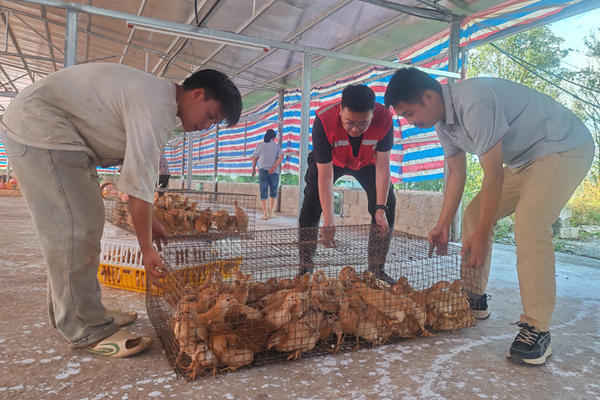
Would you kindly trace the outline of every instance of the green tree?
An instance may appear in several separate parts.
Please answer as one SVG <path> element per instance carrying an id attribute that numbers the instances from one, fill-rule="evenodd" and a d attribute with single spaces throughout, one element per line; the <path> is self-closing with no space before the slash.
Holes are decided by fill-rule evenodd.
<path id="1" fill-rule="evenodd" d="M 600 160 L 598 156 L 598 150 L 600 146 L 600 36 L 600 27 L 597 32 L 592 32 L 583 40 L 586 46 L 587 66 L 575 73 L 574 81 L 582 86 L 572 85 L 572 89 L 582 101 L 576 98 L 573 103 L 573 110 L 586 124 L 590 130 L 596 144 L 596 150 L 597 154 L 591 169 L 589 179 L 595 185 L 600 185 Z"/>
<path id="2" fill-rule="evenodd" d="M 469 62 L 469 77 L 488 76 L 506 79 L 531 87 L 556 99 L 561 93 L 561 91 L 528 70 L 538 71 L 531 67 L 525 68 L 498 49 L 499 48 L 546 71 L 551 72 L 559 77 L 547 75 L 543 77 L 555 84 L 561 83 L 561 78 L 569 75 L 568 71 L 560 66 L 562 59 L 568 55 L 569 51 L 560 47 L 564 39 L 555 35 L 546 25 L 498 41 L 494 43 L 496 47 L 490 44 L 482 46 L 471 52 Z"/>

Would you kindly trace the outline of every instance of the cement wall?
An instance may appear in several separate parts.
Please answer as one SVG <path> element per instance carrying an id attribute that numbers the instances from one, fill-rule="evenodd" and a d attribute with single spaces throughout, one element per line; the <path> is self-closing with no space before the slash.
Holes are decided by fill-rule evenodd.
<path id="1" fill-rule="evenodd" d="M 440 212 L 444 196 L 439 192 L 431 192 L 396 190 L 396 219 L 395 228 L 404 232 L 425 237 L 435 225 Z M 370 224 L 371 218 L 367 210 L 367 196 L 361 188 L 335 188 L 343 196 L 342 215 L 335 217 L 335 223 L 341 225 Z M 280 212 L 289 215 L 298 215 L 298 186 L 282 185 L 281 190 Z M 218 192 L 251 194 L 256 195 L 256 209 L 261 209 L 258 184 L 251 183 L 218 182 Z M 192 188 L 196 188 L 198 184 L 202 183 L 202 190 L 213 191 L 214 186 L 212 181 L 193 181 Z M 168 186 L 172 188 L 181 188 L 183 182 L 179 180 L 172 180 Z"/>

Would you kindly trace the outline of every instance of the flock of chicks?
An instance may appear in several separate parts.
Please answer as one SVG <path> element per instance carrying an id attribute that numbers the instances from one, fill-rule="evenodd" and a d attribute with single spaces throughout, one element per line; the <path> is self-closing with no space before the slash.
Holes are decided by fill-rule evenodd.
<path id="1" fill-rule="evenodd" d="M 246 232 L 249 226 L 250 218 L 246 212 L 240 207 L 237 200 L 233 201 L 235 211 L 234 215 L 230 215 L 227 209 L 222 209 L 214 213 L 209 207 L 203 210 L 198 209 L 198 202 L 194 202 L 190 197 L 177 193 L 166 192 L 161 197 L 157 191 L 154 197 L 154 213 L 157 219 L 163 226 L 169 235 L 190 235 L 208 233 L 213 225 L 219 233 Z M 133 222 L 129 211 L 128 202 L 121 197 L 117 195 L 114 211 L 114 224 L 133 228 Z"/>
<path id="2" fill-rule="evenodd" d="M 234 270 L 235 282 L 223 283 L 219 273 L 211 273 L 205 283 L 200 286 L 188 284 L 183 288 L 179 302 L 175 304 L 174 316 L 170 321 L 179 349 L 176 365 L 184 371 L 190 381 L 209 368 L 215 376 L 219 367 L 224 367 L 223 371 L 231 371 L 251 363 L 256 353 L 273 349 L 289 355 L 288 359 L 298 359 L 302 353 L 312 350 L 319 342 L 332 351 L 337 352 L 347 336 L 354 337 L 357 349 L 361 339 L 373 345 L 381 345 L 393 337 L 414 337 L 418 335 L 433 335 L 430 331 L 457 330 L 473 325 L 475 320 L 471 313 L 466 293 L 462 291 L 460 281 L 441 281 L 424 290 L 415 291 L 404 277 L 392 286 L 378 279 L 367 269 L 360 278 L 353 267 L 348 266 L 343 268 L 337 279 L 329 279 L 323 271 L 287 279 L 272 278 L 263 283 L 252 280 L 252 276 Z"/>

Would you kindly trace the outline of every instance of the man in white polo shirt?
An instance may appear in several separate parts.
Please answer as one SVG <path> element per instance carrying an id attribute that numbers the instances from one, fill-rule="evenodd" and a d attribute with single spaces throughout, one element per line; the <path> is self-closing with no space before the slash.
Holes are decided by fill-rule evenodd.
<path id="1" fill-rule="evenodd" d="M 448 241 L 449 227 L 460 203 L 466 179 L 466 152 L 477 155 L 484 172 L 482 189 L 466 208 L 463 221 L 463 248 L 461 254 L 468 256 L 463 263 L 462 275 L 476 282 L 475 286 L 466 286 L 475 315 L 483 319 L 489 316 L 485 291 L 490 270 L 493 227 L 498 220 L 515 212 L 515 237 L 517 245 L 517 267 L 523 311 L 518 324 L 520 331 L 510 349 L 508 357 L 512 362 L 536 365 L 544 364 L 551 353 L 549 329 L 556 298 L 555 265 L 551 226 L 591 166 L 595 151 L 590 132 L 580 120 L 565 107 L 548 96 L 520 84 L 496 78 L 475 78 L 444 86 L 425 73 L 414 68 L 398 70 L 392 78 L 385 93 L 385 103 L 416 127 L 427 128 L 434 126 L 443 148 L 449 171 L 443 206 L 437 225 L 429 234 L 429 241 L 438 254 L 444 254 Z"/>
<path id="2" fill-rule="evenodd" d="M 152 343 L 151 339 L 129 334 L 118 327 L 132 321 L 137 314 L 104 309 L 97 275 L 104 218 L 104 211 L 96 169 L 97 165 L 123 165 L 117 187 L 129 195 L 129 206 L 148 278 L 153 284 L 166 274 L 159 252 L 152 245 L 152 238 L 166 238 L 166 232 L 153 215 L 152 206 L 160 156 L 178 118 L 187 132 L 205 129 L 226 119 L 230 126 L 238 121 L 242 108 L 240 92 L 224 74 L 213 70 L 201 70 L 190 76 L 181 85 L 120 64 L 94 63 L 70 67 L 49 75 L 24 89 L 12 102 L 3 115 L 2 139 L 6 154 L 14 171 L 36 228 L 48 270 L 48 307 L 51 325 L 59 330 L 71 347 L 106 356 L 125 357 L 142 351 Z"/>

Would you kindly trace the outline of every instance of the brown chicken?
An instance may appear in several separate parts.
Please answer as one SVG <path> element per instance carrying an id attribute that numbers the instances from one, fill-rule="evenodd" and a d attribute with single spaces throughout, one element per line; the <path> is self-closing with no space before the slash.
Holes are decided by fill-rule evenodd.
<path id="1" fill-rule="evenodd" d="M 341 324 L 341 328 L 344 336 L 349 335 L 355 335 L 357 339 L 357 347 L 359 337 L 357 334 L 359 320 L 357 311 L 350 307 L 349 298 L 345 296 L 339 300 L 340 304 L 340 310 L 338 314 L 339 319 Z"/>
<path id="2" fill-rule="evenodd" d="M 277 278 L 271 278 L 264 283 L 260 282 L 248 282 L 249 290 L 247 304 L 253 304 L 257 302 L 275 291 L 277 282 Z"/>
<path id="3" fill-rule="evenodd" d="M 227 223 L 224 229 L 224 232 L 236 232 L 237 228 L 237 221 L 235 217 L 233 216 L 229 216 Z"/>
<path id="4" fill-rule="evenodd" d="M 231 287 L 230 292 L 234 299 L 240 304 L 246 304 L 248 299 L 249 293 L 249 286 L 245 279 L 241 281 L 235 280 Z"/>
<path id="5" fill-rule="evenodd" d="M 343 330 L 341 320 L 334 314 L 330 314 L 325 317 L 331 329 L 331 333 L 336 336 L 337 340 L 336 344 L 333 347 L 332 351 L 336 353 L 339 351 L 343 338 Z"/>
<path id="6" fill-rule="evenodd" d="M 226 209 L 222 209 L 217 212 L 211 217 L 212 221 L 212 222 L 219 232 L 223 232 L 226 228 L 228 223 L 229 218 L 229 214 L 227 210 Z"/>
<path id="7" fill-rule="evenodd" d="M 237 230 L 241 232 L 246 232 L 248 228 L 249 222 L 249 217 L 247 213 L 240 207 L 238 201 L 234 199 L 233 204 L 235 208 L 235 219 L 237 223 Z"/>
<path id="8" fill-rule="evenodd" d="M 212 367 L 213 371 L 212 375 L 216 376 L 219 361 L 210 348 L 209 348 L 207 343 L 202 342 L 198 343 L 196 351 L 192 357 L 192 362 L 187 370 L 192 372 L 188 376 L 188 381 L 194 380 L 197 375 L 202 373 L 205 370 Z"/>
<path id="9" fill-rule="evenodd" d="M 281 307 L 267 312 L 265 318 L 274 328 L 276 330 L 280 329 L 284 325 L 288 323 L 292 318 L 292 307 L 301 305 L 301 301 L 299 298 L 297 293 L 289 293 L 286 297 Z"/>
<path id="10" fill-rule="evenodd" d="M 210 310 L 205 313 L 197 315 L 197 319 L 200 324 L 207 326 L 210 324 L 216 326 L 225 324 L 224 316 L 231 307 L 233 302 L 231 295 L 227 294 L 222 294 L 217 300 L 214 306 Z"/>
<path id="11" fill-rule="evenodd" d="M 270 337 L 268 343 L 268 349 L 274 348 L 281 352 L 289 352 L 293 353 L 287 358 L 296 360 L 301 357 L 301 353 L 312 350 L 315 346 L 320 332 L 320 328 L 324 319 L 323 314 L 319 312 L 313 307 L 309 307 L 305 315 L 299 319 L 295 316 L 289 323 L 285 325 Z"/>
<path id="12" fill-rule="evenodd" d="M 200 292 L 196 298 L 197 310 L 198 313 L 204 313 L 214 306 L 218 295 L 217 291 L 209 287 Z"/>
<path id="13" fill-rule="evenodd" d="M 199 233 L 208 233 L 212 222 L 212 218 L 213 214 L 211 208 L 207 208 L 200 212 L 195 221 L 195 230 Z"/>
<path id="14" fill-rule="evenodd" d="M 247 338 L 243 338 L 239 334 L 232 332 L 223 332 L 221 333 L 209 335 L 208 342 L 210 348 L 219 361 L 219 365 L 227 367 L 222 370 L 225 371 L 233 371 L 241 367 L 252 363 L 254 356 L 254 354 L 251 349 L 251 344 Z"/>
<path id="15" fill-rule="evenodd" d="M 207 339 L 207 332 L 206 327 L 198 323 L 196 313 L 192 311 L 187 311 L 178 316 L 174 328 L 174 332 L 180 348 L 178 361 L 179 363 L 182 355 L 186 354 L 191 357 L 196 353 L 197 346 L 199 342 L 205 342 Z"/>

